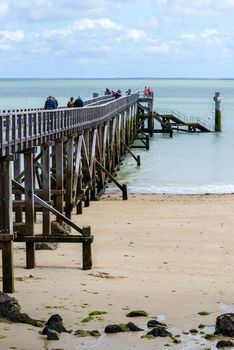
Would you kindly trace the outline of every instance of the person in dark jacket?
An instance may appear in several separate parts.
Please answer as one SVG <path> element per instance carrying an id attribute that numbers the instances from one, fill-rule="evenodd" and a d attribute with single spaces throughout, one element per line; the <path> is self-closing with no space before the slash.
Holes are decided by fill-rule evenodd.
<path id="1" fill-rule="evenodd" d="M 117 91 L 115 95 L 115 99 L 120 98 L 122 95 L 122 93 L 120 89 L 118 90 Z"/>
<path id="2" fill-rule="evenodd" d="M 47 100 L 45 102 L 44 109 L 48 110 L 49 109 L 56 109 L 57 107 L 57 105 L 55 101 L 52 96 L 48 96 Z"/>
<path id="3" fill-rule="evenodd" d="M 82 101 L 81 96 L 80 96 L 75 100 L 74 105 L 74 107 L 83 107 L 84 106 L 83 99 Z"/>
<path id="4" fill-rule="evenodd" d="M 106 87 L 105 94 L 106 95 L 111 95 L 111 91 L 107 88 Z"/>

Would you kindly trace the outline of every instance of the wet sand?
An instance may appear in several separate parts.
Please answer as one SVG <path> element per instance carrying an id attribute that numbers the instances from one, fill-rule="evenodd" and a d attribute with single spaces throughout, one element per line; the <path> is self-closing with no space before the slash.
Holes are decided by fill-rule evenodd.
<path id="1" fill-rule="evenodd" d="M 92 247 L 93 257 L 93 269 L 89 271 L 81 271 L 81 252 L 82 248 L 80 244 L 61 244 L 55 251 L 36 251 L 37 269 L 26 270 L 24 244 L 15 244 L 14 249 L 16 285 L 16 292 L 13 296 L 19 301 L 23 312 L 27 313 L 33 318 L 47 320 L 51 314 L 58 313 L 62 316 L 65 327 L 74 331 L 78 329 L 100 330 L 101 338 L 79 338 L 71 334 L 62 334 L 59 341 L 46 341 L 44 336 L 38 333 L 39 329 L 29 325 L 0 322 L 0 349 L 36 350 L 43 349 L 62 349 L 66 350 L 85 349 L 110 349 L 114 350 L 137 349 L 165 349 L 165 344 L 169 344 L 171 349 L 215 349 L 216 341 L 207 341 L 200 335 L 182 334 L 202 323 L 208 326 L 204 332 L 211 332 L 217 316 L 225 312 L 234 311 L 234 276 L 233 272 L 234 234 L 234 195 L 130 195 L 128 201 L 122 201 L 121 196 L 107 194 L 99 201 L 91 203 L 90 208 L 84 208 L 84 212 L 81 216 L 74 215 L 73 220 L 80 225 L 91 225 L 94 242 Z M 181 344 L 173 344 L 171 338 L 140 339 L 146 333 L 148 320 L 156 317 L 169 325 L 169 330 L 175 335 L 180 334 Z M 107 324 L 124 323 L 131 321 L 144 328 L 145 332 L 104 335 L 104 329 Z M 143 309 L 149 313 L 149 317 L 128 319 L 125 314 L 134 309 Z M 94 310 L 105 311 L 106 313 L 85 323 L 80 322 Z M 198 315 L 203 310 L 210 314 L 206 316 Z"/>

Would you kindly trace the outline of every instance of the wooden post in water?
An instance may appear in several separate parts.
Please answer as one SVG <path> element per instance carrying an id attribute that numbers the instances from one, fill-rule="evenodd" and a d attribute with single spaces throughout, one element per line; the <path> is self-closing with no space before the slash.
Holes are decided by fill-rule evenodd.
<path id="1" fill-rule="evenodd" d="M 220 92 L 215 92 L 214 100 L 215 102 L 215 130 L 216 132 L 220 132 L 222 131 L 221 118 L 221 111 L 220 107 L 222 98 Z"/>

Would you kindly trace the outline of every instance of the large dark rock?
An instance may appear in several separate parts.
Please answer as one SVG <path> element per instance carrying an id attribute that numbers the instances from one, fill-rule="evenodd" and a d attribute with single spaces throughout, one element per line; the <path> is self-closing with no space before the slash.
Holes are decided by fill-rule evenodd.
<path id="1" fill-rule="evenodd" d="M 142 331 L 144 330 L 140 328 L 133 323 L 132 322 L 128 322 L 126 325 L 129 330 L 135 332 Z"/>
<path id="2" fill-rule="evenodd" d="M 59 333 L 64 332 L 71 333 L 63 326 L 62 317 L 58 314 L 53 314 L 46 323 L 44 328 L 42 332 L 42 334 L 48 334 L 48 331 L 53 330 Z"/>
<path id="3" fill-rule="evenodd" d="M 156 337 L 165 337 L 170 336 L 171 338 L 172 334 L 165 329 L 165 327 L 163 327 L 157 326 L 147 333 L 147 335 L 150 335 Z"/>
<path id="4" fill-rule="evenodd" d="M 57 248 L 57 244 L 51 243 L 47 244 L 49 243 L 41 242 L 36 242 L 35 247 L 36 250 L 53 250 Z"/>
<path id="5" fill-rule="evenodd" d="M 220 340 L 222 341 L 219 341 L 216 345 L 217 349 L 218 348 L 233 347 L 234 345 L 234 343 L 233 342 L 228 340 L 229 341 Z"/>
<path id="6" fill-rule="evenodd" d="M 56 331 L 49 329 L 47 333 L 47 340 L 59 340 L 59 337 Z"/>
<path id="7" fill-rule="evenodd" d="M 140 328 L 133 323 L 132 322 L 128 322 L 130 323 L 124 324 L 125 323 L 109 325 L 105 327 L 105 333 L 113 333 L 128 332 L 130 331 L 135 332 L 142 331 L 144 330 Z"/>
<path id="8" fill-rule="evenodd" d="M 54 235 L 69 235 L 71 232 L 71 227 L 67 225 L 67 224 L 63 222 L 64 223 L 60 223 L 56 221 L 52 221 L 51 224 L 51 234 Z"/>
<path id="9" fill-rule="evenodd" d="M 150 328 L 156 327 L 158 326 L 162 327 L 167 328 L 167 325 L 164 323 L 162 323 L 154 319 L 153 320 L 149 320 L 147 324 L 147 327 Z"/>
<path id="10" fill-rule="evenodd" d="M 146 317 L 148 316 L 148 313 L 146 311 L 142 310 L 134 310 L 132 311 L 125 316 L 130 317 L 143 317 L 141 316 Z"/>
<path id="11" fill-rule="evenodd" d="M 227 314 L 223 314 L 217 317 L 216 322 L 216 326 L 215 333 L 217 334 L 221 334 L 225 336 L 228 336 L 233 337 L 234 335 L 234 313 L 225 313 Z"/>
<path id="12" fill-rule="evenodd" d="M 17 323 L 25 323 L 30 324 L 37 327 L 41 327 L 42 323 L 40 320 L 36 320 L 31 318 L 26 314 L 20 312 L 21 308 L 21 307 L 16 299 L 4 293 L 0 292 L 0 315 L 10 321 Z"/>
<path id="13" fill-rule="evenodd" d="M 123 328 L 119 325 L 118 324 L 114 324 L 112 325 L 108 325 L 106 326 L 104 331 L 106 332 L 104 333 L 118 333 L 123 332 Z"/>

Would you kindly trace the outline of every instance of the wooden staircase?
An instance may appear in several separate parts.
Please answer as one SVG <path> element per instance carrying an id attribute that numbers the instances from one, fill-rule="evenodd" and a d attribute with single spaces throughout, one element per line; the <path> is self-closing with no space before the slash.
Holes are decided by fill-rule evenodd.
<path id="1" fill-rule="evenodd" d="M 155 110 L 153 113 L 152 117 L 156 120 L 161 124 L 162 129 L 170 129 L 180 131 L 197 132 L 195 131 L 206 132 L 210 132 L 214 131 L 212 124 L 205 121 L 200 118 L 196 118 L 194 117 L 188 118 L 184 115 L 183 114 L 176 111 L 171 111 L 167 109 L 162 109 L 158 107 L 157 106 Z"/>

